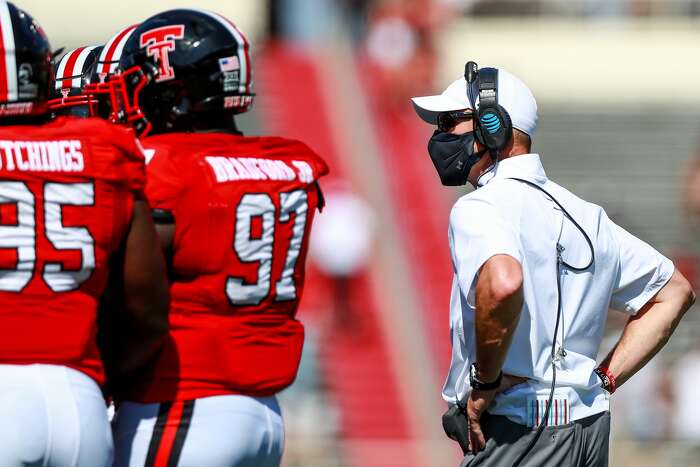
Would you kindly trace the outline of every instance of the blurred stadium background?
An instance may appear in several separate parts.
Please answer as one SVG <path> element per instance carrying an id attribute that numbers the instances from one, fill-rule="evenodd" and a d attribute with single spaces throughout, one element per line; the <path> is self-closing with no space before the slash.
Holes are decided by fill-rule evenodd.
<path id="1" fill-rule="evenodd" d="M 583 197 L 604 206 L 613 219 L 663 251 L 698 285 L 700 204 L 700 0 L 235 0 L 223 1 L 123 0 L 117 2 L 14 0 L 41 21 L 55 48 L 104 43 L 118 29 L 166 8 L 194 6 L 218 11 L 235 21 L 254 43 L 256 109 L 240 119 L 247 134 L 279 134 L 302 139 L 330 163 L 333 175 L 324 183 L 328 204 L 314 235 L 306 292 L 299 315 L 308 328 L 306 348 L 298 381 L 282 395 L 287 427 L 285 467 L 410 467 L 458 465 L 458 448 L 442 435 L 440 387 L 449 360 L 448 307 L 451 272 L 446 239 L 447 214 L 454 199 L 465 191 L 442 188 L 425 151 L 431 130 L 414 116 L 408 97 L 438 92 L 462 73 L 466 59 L 509 69 L 529 83 L 539 101 L 541 124 L 533 149 L 542 155 L 548 175 Z M 612 466 L 700 466 L 700 316 L 690 312 L 664 352 L 613 397 Z M 608 347 L 624 324 L 623 316 L 610 316 Z"/>

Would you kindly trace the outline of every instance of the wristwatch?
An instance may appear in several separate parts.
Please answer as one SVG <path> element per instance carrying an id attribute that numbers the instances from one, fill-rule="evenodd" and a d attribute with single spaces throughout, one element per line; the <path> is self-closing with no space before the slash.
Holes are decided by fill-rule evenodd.
<path id="1" fill-rule="evenodd" d="M 474 362 L 470 367 L 469 375 L 469 379 L 470 385 L 473 390 L 492 390 L 497 389 L 500 385 L 502 378 L 502 371 L 499 372 L 498 376 L 495 381 L 491 382 L 486 382 L 480 381 L 477 377 L 477 368 Z"/>

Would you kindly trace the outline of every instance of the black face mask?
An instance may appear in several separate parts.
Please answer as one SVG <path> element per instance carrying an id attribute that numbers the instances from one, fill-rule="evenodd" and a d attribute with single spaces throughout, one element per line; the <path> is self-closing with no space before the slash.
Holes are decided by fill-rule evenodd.
<path id="1" fill-rule="evenodd" d="M 474 150 L 475 137 L 474 132 L 469 132 L 459 135 L 436 130 L 430 139 L 428 145 L 428 151 L 435 167 L 438 173 L 442 184 L 446 186 L 455 186 L 466 185 L 468 176 L 471 169 L 481 158 L 485 154 L 486 150 L 478 151 Z"/>

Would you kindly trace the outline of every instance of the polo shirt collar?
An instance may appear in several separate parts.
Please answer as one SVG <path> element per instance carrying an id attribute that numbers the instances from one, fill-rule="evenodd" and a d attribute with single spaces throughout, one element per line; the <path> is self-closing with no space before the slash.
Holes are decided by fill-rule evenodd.
<path id="1" fill-rule="evenodd" d="M 532 153 L 530 154 L 525 154 L 512 157 L 502 160 L 495 164 L 486 172 L 479 177 L 478 182 L 479 187 L 486 185 L 495 179 L 512 178 L 521 178 L 539 184 L 544 184 L 548 179 L 541 162 L 539 154 Z"/>

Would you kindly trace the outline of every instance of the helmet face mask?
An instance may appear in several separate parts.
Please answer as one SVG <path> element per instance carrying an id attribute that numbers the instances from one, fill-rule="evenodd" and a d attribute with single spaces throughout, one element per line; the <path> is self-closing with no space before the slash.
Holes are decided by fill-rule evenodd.
<path id="1" fill-rule="evenodd" d="M 146 64 L 142 67 L 134 66 L 125 71 L 111 76 L 103 83 L 95 83 L 85 86 L 85 92 L 93 98 L 94 105 L 91 109 L 91 114 L 104 116 L 113 123 L 126 124 L 133 127 L 139 136 L 144 136 L 151 132 L 152 125 L 144 116 L 139 103 L 139 97 L 143 88 L 158 76 L 158 71 L 154 66 Z"/>
<path id="2" fill-rule="evenodd" d="M 119 67 L 125 74 L 135 67 L 144 72 L 146 66 L 156 67 L 159 73 L 144 86 L 139 88 L 140 96 L 131 96 L 125 101 L 138 104 L 142 116 L 150 122 L 154 133 L 191 130 L 195 126 L 205 126 L 211 115 L 234 115 L 249 110 L 253 102 L 251 67 L 248 42 L 233 24 L 219 15 L 201 10 L 187 9 L 177 9 L 158 14 L 143 22 L 133 33 L 125 45 Z"/>
<path id="3" fill-rule="evenodd" d="M 96 115 L 92 112 L 97 105 L 96 99 L 92 96 L 84 95 L 79 95 L 75 96 L 70 96 L 52 99 L 49 102 L 49 107 L 54 115 L 69 115 L 84 118 Z"/>

